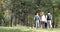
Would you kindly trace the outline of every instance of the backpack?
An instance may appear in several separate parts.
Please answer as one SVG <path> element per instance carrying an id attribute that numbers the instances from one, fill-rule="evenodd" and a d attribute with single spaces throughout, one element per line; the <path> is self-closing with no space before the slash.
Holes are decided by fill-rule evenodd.
<path id="1" fill-rule="evenodd" d="M 51 20 L 51 15 L 47 15 L 47 20 Z"/>
<path id="2" fill-rule="evenodd" d="M 35 21 L 38 20 L 39 20 L 39 16 L 35 16 Z"/>

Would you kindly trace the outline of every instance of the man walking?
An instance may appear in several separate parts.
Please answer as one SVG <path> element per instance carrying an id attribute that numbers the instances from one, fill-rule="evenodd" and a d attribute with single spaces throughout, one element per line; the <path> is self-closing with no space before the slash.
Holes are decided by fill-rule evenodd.
<path id="1" fill-rule="evenodd" d="M 47 28 L 52 28 L 52 16 L 50 12 L 49 11 L 46 17 L 47 17 Z"/>

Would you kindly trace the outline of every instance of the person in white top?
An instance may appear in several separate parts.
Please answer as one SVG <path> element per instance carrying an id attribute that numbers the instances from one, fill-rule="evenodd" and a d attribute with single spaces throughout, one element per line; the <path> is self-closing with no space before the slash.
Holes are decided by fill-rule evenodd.
<path id="1" fill-rule="evenodd" d="M 44 12 L 41 12 L 40 14 L 40 18 L 41 28 L 45 28 L 45 23 L 47 23 L 46 16 L 45 18 Z"/>

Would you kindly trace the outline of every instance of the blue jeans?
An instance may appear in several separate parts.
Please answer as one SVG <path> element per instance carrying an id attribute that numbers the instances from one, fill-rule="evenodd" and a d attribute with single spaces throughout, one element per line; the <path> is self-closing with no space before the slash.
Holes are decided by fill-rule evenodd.
<path id="1" fill-rule="evenodd" d="M 40 27 L 39 26 L 39 20 L 36 20 L 36 28 Z"/>

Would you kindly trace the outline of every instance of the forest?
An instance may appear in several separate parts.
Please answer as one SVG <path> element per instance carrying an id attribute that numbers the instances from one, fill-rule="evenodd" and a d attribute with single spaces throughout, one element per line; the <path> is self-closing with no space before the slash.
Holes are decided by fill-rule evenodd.
<path id="1" fill-rule="evenodd" d="M 60 28 L 60 0 L 0 0 L 0 26 L 6 26 L 11 27 L 19 25 L 33 27 L 34 25 L 34 16 L 36 11 L 38 11 L 40 13 L 42 11 L 44 11 L 46 15 L 48 11 L 50 11 L 53 17 L 52 21 L 53 27 L 54 28 Z"/>

